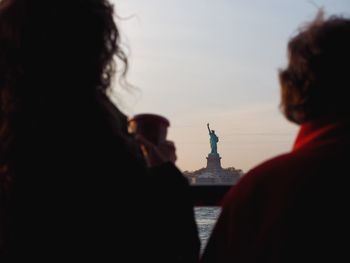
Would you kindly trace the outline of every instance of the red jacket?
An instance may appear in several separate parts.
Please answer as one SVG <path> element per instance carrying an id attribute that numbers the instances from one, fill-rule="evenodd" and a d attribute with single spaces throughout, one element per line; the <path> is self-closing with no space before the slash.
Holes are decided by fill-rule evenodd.
<path id="1" fill-rule="evenodd" d="M 349 228 L 348 204 L 350 192 L 348 183 L 350 158 L 350 124 L 342 122 L 336 123 L 330 123 L 326 121 L 319 121 L 302 125 L 292 151 L 267 161 L 253 169 L 235 186 L 229 192 L 224 199 L 222 212 L 215 227 L 201 260 L 202 263 L 213 262 L 308 262 L 333 262 L 349 262 L 350 255 L 348 246 L 350 237 Z"/>

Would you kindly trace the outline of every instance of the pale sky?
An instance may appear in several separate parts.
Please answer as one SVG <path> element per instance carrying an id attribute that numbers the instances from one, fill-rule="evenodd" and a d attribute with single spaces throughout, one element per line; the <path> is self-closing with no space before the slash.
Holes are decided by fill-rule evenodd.
<path id="1" fill-rule="evenodd" d="M 206 166 L 206 157 L 210 151 L 209 136 L 206 126 L 208 122 L 219 137 L 218 150 L 222 158 L 222 167 L 233 167 L 246 171 L 265 160 L 291 149 L 298 127 L 284 119 L 278 108 L 279 102 L 279 88 L 277 76 L 278 69 L 286 65 L 286 44 L 299 26 L 313 18 L 317 12 L 317 6 L 324 8 L 326 15 L 341 14 L 350 17 L 350 0 L 161 0 L 114 0 L 117 13 L 122 20 L 118 21 L 122 32 L 123 42 L 127 47 L 130 64 L 128 80 L 138 88 L 128 93 L 116 88 L 120 95 L 118 105 L 129 116 L 145 112 L 161 114 L 167 117 L 171 122 L 168 138 L 176 143 L 178 159 L 177 164 L 181 170 L 195 170 Z"/>

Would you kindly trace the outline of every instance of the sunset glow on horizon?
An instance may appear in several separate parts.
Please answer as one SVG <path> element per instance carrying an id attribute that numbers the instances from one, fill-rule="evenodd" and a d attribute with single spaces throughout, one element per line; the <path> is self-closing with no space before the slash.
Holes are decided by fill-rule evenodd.
<path id="1" fill-rule="evenodd" d="M 119 23 L 130 62 L 128 80 L 138 88 L 130 92 L 117 89 L 120 94 L 117 104 L 128 115 L 146 112 L 161 114 L 167 117 L 171 122 L 168 138 L 176 143 L 179 168 L 183 170 L 196 170 L 206 165 L 206 157 L 210 150 L 208 131 L 206 127 L 207 122 L 219 137 L 218 150 L 222 158 L 221 162 L 223 167 L 233 167 L 246 171 L 267 159 L 290 150 L 299 127 L 286 121 L 279 109 L 279 95 L 278 70 L 286 65 L 287 60 L 286 47 L 288 41 L 297 31 L 300 26 L 313 19 L 320 8 L 324 8 L 326 16 L 335 14 L 350 17 L 350 0 L 290 0 L 286 1 L 270 0 L 265 1 L 223 0 L 214 1 L 206 0 L 114 0 Z"/>

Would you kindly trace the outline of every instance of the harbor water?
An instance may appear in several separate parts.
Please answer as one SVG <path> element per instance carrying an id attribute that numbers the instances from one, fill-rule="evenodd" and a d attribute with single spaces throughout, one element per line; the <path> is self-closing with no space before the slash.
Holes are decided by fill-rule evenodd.
<path id="1" fill-rule="evenodd" d="M 195 213 L 196 221 L 198 226 L 199 234 L 201 242 L 201 249 L 203 250 L 207 242 L 210 235 L 221 210 L 220 207 L 195 207 Z"/>

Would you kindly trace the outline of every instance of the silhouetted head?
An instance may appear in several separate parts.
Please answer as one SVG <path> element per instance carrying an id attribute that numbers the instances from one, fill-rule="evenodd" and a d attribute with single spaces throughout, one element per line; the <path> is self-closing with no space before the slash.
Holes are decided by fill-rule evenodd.
<path id="1" fill-rule="evenodd" d="M 28 0 L 3 0 L 0 9 L 0 38 L 2 43 L 0 52 L 3 60 L 4 51 L 8 52 L 7 59 L 2 63 L 1 70 L 5 67 L 12 66 L 12 71 L 6 75 L 23 74 L 29 79 L 29 75 L 41 84 L 42 81 L 50 81 L 44 85 L 47 87 L 58 82 L 65 85 L 60 88 L 64 89 L 67 83 L 73 82 L 87 84 L 86 88 L 81 85 L 74 87 L 84 93 L 88 88 L 106 90 L 109 86 L 115 67 L 112 58 L 116 55 L 126 63 L 126 58 L 119 46 L 119 32 L 114 20 L 113 6 L 106 0 L 70 0 L 64 1 Z M 69 90 L 72 91 L 72 85 Z"/>
<path id="2" fill-rule="evenodd" d="M 211 132 L 215 134 L 215 130 L 211 130 L 213 131 Z"/>
<path id="3" fill-rule="evenodd" d="M 280 71 L 281 95 L 281 108 L 287 118 L 292 121 L 298 124 L 324 116 L 328 115 L 341 116 L 349 119 L 350 108 L 348 105 L 349 100 L 347 96 L 350 82 L 350 19 L 337 16 L 333 16 L 325 20 L 321 11 L 313 22 L 302 28 L 288 43 L 289 63 L 286 69 Z"/>
<path id="4" fill-rule="evenodd" d="M 24 112 L 33 107 L 43 111 L 50 105 L 59 105 L 63 108 L 68 106 L 66 102 L 70 100 L 70 105 L 78 105 L 84 100 L 93 98 L 98 90 L 105 93 L 110 86 L 112 77 L 116 70 L 114 60 L 115 55 L 124 65 L 122 72 L 125 76 L 127 69 L 127 60 L 119 45 L 120 37 L 119 32 L 114 20 L 113 6 L 106 0 L 61 0 L 57 1 L 39 0 L 1 0 L 0 6 L 0 145 L 4 143 L 5 134 L 11 133 L 12 121 L 16 112 Z"/>

